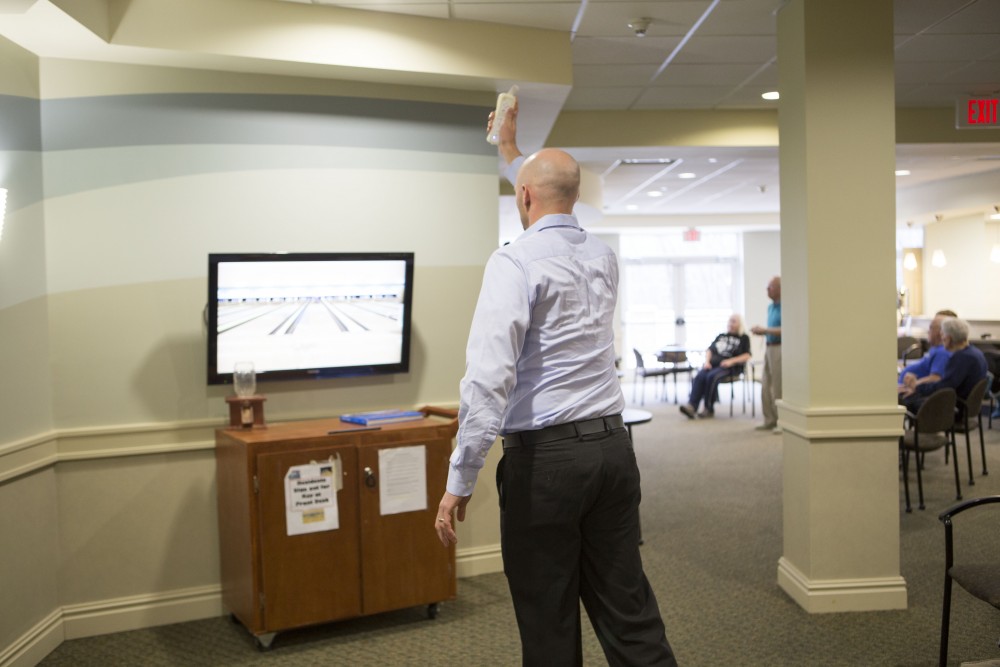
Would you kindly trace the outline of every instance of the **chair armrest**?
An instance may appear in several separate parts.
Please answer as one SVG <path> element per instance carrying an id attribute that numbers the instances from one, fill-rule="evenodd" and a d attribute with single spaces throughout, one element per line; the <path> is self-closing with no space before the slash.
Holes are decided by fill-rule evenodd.
<path id="1" fill-rule="evenodd" d="M 1000 495 L 995 495 L 967 500 L 957 504 L 947 509 L 938 516 L 939 520 L 943 522 L 945 529 L 946 563 L 946 571 L 950 570 L 954 563 L 953 534 L 953 524 L 952 519 L 958 514 L 972 508 L 990 504 L 1000 503 Z"/>
<path id="2" fill-rule="evenodd" d="M 960 513 L 977 506 L 996 503 L 1000 503 L 1000 495 L 994 495 L 971 499 L 962 502 L 952 506 L 940 514 L 938 518 L 943 522 L 947 522 L 953 517 Z"/>

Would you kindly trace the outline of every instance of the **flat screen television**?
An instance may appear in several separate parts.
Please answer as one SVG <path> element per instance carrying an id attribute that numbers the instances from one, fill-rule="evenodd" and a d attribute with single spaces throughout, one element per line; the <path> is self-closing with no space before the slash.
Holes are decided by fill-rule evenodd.
<path id="1" fill-rule="evenodd" d="M 234 363 L 248 361 L 254 364 L 258 381 L 342 377 L 409 372 L 414 253 L 266 253 L 262 254 L 210 254 L 208 264 L 207 350 L 208 384 L 232 384 Z"/>

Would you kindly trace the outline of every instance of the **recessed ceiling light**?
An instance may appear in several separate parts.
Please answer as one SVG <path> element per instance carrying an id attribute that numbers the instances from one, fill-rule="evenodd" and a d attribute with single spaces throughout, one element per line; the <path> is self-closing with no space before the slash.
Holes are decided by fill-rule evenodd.
<path id="1" fill-rule="evenodd" d="M 659 197 L 663 196 L 663 192 L 659 190 L 652 190 L 645 193 L 650 197 Z"/>
<path id="2" fill-rule="evenodd" d="M 903 169 L 899 170 L 896 170 L 895 173 L 896 176 L 907 176 L 911 174 L 912 173 L 908 170 Z"/>
<path id="3" fill-rule="evenodd" d="M 678 178 L 681 179 L 691 179 L 696 178 L 696 174 L 691 172 L 686 172 L 678 174 Z"/>
<path id="4" fill-rule="evenodd" d="M 631 211 L 638 210 L 639 206 L 634 204 L 630 204 L 625 207 L 625 209 Z"/>
<path id="5" fill-rule="evenodd" d="M 762 94 L 761 97 L 766 100 L 778 100 L 780 96 L 779 91 L 770 91 Z"/>

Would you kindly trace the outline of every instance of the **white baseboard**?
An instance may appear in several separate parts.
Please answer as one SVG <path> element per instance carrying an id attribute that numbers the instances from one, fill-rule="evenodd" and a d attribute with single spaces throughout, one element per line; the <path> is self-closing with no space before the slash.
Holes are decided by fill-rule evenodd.
<path id="1" fill-rule="evenodd" d="M 11 645 L 0 651 L 0 667 L 33 667 L 59 646 L 64 640 L 61 611 L 57 609 L 52 612 Z"/>
<path id="2" fill-rule="evenodd" d="M 907 609 L 906 581 L 901 577 L 824 580 L 811 580 L 782 556 L 779 560 L 778 573 L 778 584 L 793 600 L 809 613 L 829 613 Z"/>
<path id="3" fill-rule="evenodd" d="M 468 549 L 461 549 L 456 552 L 456 573 L 458 578 L 466 578 L 486 574 L 502 572 L 503 568 L 501 549 L 499 544 Z"/>
<path id="4" fill-rule="evenodd" d="M 65 640 L 106 634 L 221 616 L 226 613 L 221 601 L 221 585 L 211 585 L 156 594 L 126 597 L 91 603 L 63 606 L 62 613 Z"/>

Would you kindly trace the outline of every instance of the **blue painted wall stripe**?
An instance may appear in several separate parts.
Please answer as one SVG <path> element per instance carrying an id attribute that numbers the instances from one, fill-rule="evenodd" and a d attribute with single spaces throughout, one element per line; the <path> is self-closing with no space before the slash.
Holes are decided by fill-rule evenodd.
<path id="1" fill-rule="evenodd" d="M 41 151 L 40 103 L 38 100 L 8 95 L 0 95 L 0 150 L 19 151 Z"/>
<path id="2" fill-rule="evenodd" d="M 110 96 L 46 100 L 41 103 L 42 145 L 45 151 L 121 146 L 191 144 L 265 144 L 368 147 L 486 155 L 496 152 L 483 139 L 487 110 L 481 107 L 448 104 L 362 98 L 290 95 L 236 94 L 203 94 L 199 93 Z"/>

